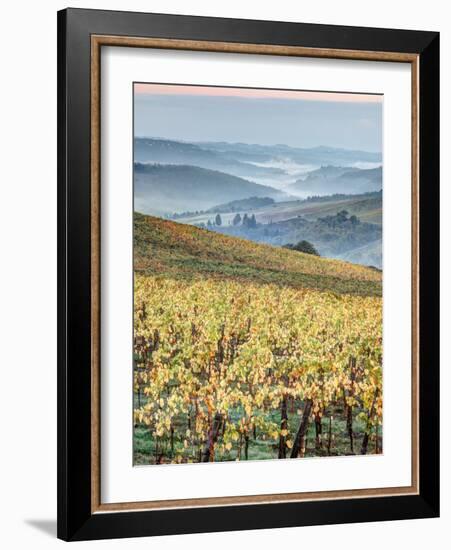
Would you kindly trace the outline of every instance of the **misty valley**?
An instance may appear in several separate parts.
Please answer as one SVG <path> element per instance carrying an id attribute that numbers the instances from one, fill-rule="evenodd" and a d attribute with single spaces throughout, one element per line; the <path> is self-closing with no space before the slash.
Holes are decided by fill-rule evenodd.
<path id="1" fill-rule="evenodd" d="M 382 269 L 382 157 L 380 153 L 326 147 L 298 148 L 285 145 L 266 145 L 220 142 L 193 143 L 164 139 L 136 137 L 134 141 L 134 183 L 135 211 L 194 226 L 218 233 L 278 247 L 295 247 L 298 242 L 308 242 L 319 255 Z"/>

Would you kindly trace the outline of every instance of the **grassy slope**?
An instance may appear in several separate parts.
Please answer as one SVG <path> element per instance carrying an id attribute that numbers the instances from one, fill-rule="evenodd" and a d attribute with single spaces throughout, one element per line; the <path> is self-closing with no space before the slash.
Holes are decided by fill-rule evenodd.
<path id="1" fill-rule="evenodd" d="M 331 260 L 284 249 L 255 243 L 241 239 L 219 234 L 187 225 L 135 213 L 134 230 L 134 254 L 135 270 L 143 273 L 167 275 L 179 278 L 195 278 L 201 276 L 242 279 L 258 283 L 271 283 L 302 288 L 312 288 L 334 292 L 367 295 L 382 295 L 381 275 L 371 269 L 337 260 Z"/>
<path id="2" fill-rule="evenodd" d="M 326 201 L 312 201 L 296 203 L 278 203 L 271 213 L 269 209 L 260 216 L 256 214 L 257 220 L 264 223 L 282 221 L 301 215 L 309 219 L 315 219 L 329 215 L 334 215 L 341 210 L 347 210 L 350 215 L 356 214 L 363 221 L 380 224 L 382 211 L 381 204 L 381 199 L 375 198 L 363 198 L 359 196 L 354 197 L 350 196 L 349 198 Z"/>
<path id="3" fill-rule="evenodd" d="M 382 203 L 381 198 L 366 198 L 360 194 L 356 196 L 350 196 L 345 199 L 333 199 L 326 201 L 289 201 L 276 203 L 272 205 L 255 208 L 243 209 L 242 212 L 255 213 L 258 223 L 265 223 L 283 221 L 296 217 L 300 215 L 310 220 L 315 220 L 319 217 L 323 217 L 329 215 L 334 215 L 341 210 L 347 210 L 350 215 L 356 215 L 363 221 L 380 225 L 382 222 Z M 179 219 L 180 222 L 195 224 L 205 223 L 215 215 L 209 212 L 207 213 L 193 216 L 189 216 Z M 223 221 L 226 224 L 233 219 L 236 213 L 226 214 L 221 214 Z"/>

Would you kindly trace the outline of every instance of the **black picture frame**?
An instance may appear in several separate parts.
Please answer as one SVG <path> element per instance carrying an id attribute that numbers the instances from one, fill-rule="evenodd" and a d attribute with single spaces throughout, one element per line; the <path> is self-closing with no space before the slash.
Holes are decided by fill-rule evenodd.
<path id="1" fill-rule="evenodd" d="M 77 9 L 68 9 L 58 12 L 58 537 L 65 540 L 81 540 L 328 524 L 437 517 L 439 513 L 439 33 L 430 32 L 153 14 Z M 104 35 L 260 44 L 343 50 L 411 53 L 419 56 L 419 115 L 418 126 L 419 148 L 419 444 L 419 494 L 415 495 L 211 507 L 92 513 L 91 504 L 91 235 L 91 131 L 91 35 Z"/>

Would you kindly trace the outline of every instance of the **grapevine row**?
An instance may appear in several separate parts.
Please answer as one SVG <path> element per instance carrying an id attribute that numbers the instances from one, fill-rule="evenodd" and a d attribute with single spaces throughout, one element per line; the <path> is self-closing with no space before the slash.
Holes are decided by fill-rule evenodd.
<path id="1" fill-rule="evenodd" d="M 382 421 L 382 306 L 380 298 L 352 296 L 266 285 L 210 279 L 183 281 L 161 277 L 137 275 L 135 280 L 134 329 L 134 352 L 135 428 L 145 432 L 150 443 L 144 463 L 200 462 L 249 459 L 251 447 L 270 449 L 270 458 L 294 458 L 306 456 L 307 439 L 314 429 L 314 442 L 309 443 L 309 453 L 318 456 L 334 453 L 335 428 L 339 420 L 345 427 L 347 442 L 346 454 L 381 452 L 380 428 Z"/>

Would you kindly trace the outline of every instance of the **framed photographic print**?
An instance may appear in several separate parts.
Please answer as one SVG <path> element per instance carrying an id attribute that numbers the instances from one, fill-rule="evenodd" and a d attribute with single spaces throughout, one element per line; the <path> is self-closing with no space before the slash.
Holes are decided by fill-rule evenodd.
<path id="1" fill-rule="evenodd" d="M 432 517 L 439 514 L 438 289 L 439 35 L 431 32 L 70 9 L 58 13 L 58 152 L 59 206 L 58 537 L 74 540 Z"/>

